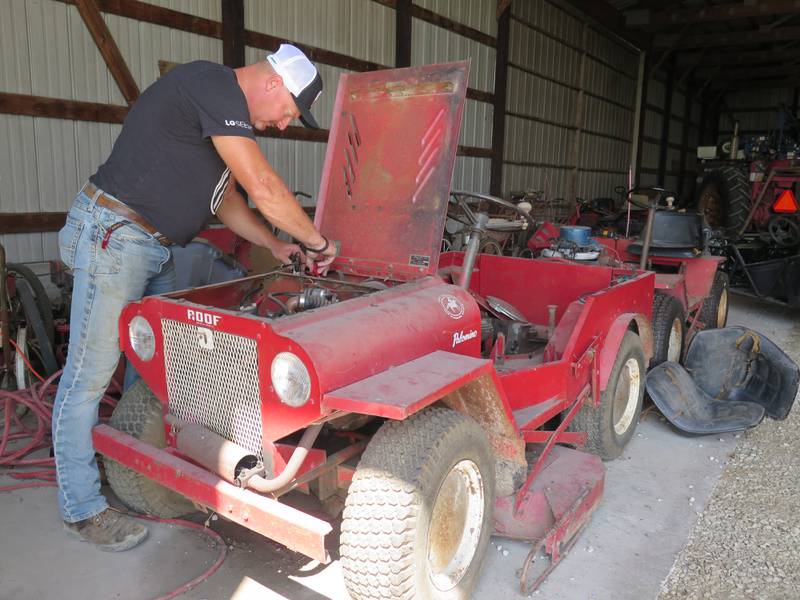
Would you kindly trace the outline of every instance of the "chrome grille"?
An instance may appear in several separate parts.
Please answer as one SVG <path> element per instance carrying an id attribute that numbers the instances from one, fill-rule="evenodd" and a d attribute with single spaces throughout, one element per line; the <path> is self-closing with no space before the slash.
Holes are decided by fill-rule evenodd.
<path id="1" fill-rule="evenodd" d="M 229 440 L 237 443 L 262 459 L 262 431 L 256 342 L 252 339 L 168 319 L 162 319 L 166 380 L 170 413 L 183 420 L 202 425 Z"/>

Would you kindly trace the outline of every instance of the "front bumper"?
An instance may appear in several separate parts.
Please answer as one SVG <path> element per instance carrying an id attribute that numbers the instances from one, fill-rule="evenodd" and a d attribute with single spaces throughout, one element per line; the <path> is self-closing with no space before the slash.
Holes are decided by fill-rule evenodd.
<path id="1" fill-rule="evenodd" d="M 166 451 L 142 442 L 107 425 L 98 425 L 93 430 L 94 447 L 101 454 L 183 495 L 198 504 L 208 507 L 224 517 L 322 563 L 328 563 L 330 558 L 325 548 L 325 538 L 332 528 L 329 523 L 275 500 L 235 486 L 208 471 Z"/>

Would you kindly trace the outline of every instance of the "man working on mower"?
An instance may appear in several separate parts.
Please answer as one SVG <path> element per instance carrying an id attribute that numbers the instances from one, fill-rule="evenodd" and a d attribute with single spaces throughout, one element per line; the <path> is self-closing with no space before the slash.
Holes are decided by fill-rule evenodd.
<path id="1" fill-rule="evenodd" d="M 124 305 L 148 295 L 171 291 L 176 276 L 169 244 L 188 244 L 213 214 L 238 235 L 269 250 L 284 263 L 302 249 L 308 266 L 315 264 L 323 273 L 335 257 L 336 249 L 316 229 L 297 201 L 260 151 L 252 130 L 273 127 L 283 130 L 297 117 L 308 127 L 318 127 L 309 109 L 322 91 L 322 81 L 316 68 L 298 48 L 285 44 L 260 63 L 233 70 L 211 62 L 197 61 L 176 67 L 144 91 L 130 111 L 111 154 L 79 192 L 58 237 L 62 259 L 74 272 L 69 351 L 54 404 L 52 430 L 59 491 L 59 507 L 67 532 L 110 552 L 133 548 L 147 536 L 147 529 L 133 518 L 111 510 L 100 490 L 100 479 L 90 432 L 98 420 L 98 407 L 120 359 L 118 320 Z M 266 220 L 301 241 L 299 245 L 279 241 L 252 211 L 236 189 L 237 180 Z"/>

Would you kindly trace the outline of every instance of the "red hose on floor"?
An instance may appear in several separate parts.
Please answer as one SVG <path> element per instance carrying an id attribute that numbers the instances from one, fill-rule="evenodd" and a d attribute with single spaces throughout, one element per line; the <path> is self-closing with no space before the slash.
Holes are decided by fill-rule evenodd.
<path id="1" fill-rule="evenodd" d="M 191 580 L 175 590 L 165 595 L 157 597 L 153 600 L 170 600 L 179 596 L 187 592 L 206 580 L 220 568 L 226 558 L 227 552 L 227 546 L 223 538 L 215 531 L 203 525 L 180 519 L 164 519 L 148 515 L 139 515 L 133 514 L 132 516 L 161 523 L 174 524 L 183 527 L 200 531 L 207 535 L 216 541 L 220 550 L 216 561 L 203 573 L 199 576 Z"/>
<path id="2" fill-rule="evenodd" d="M 57 389 L 52 383 L 60 376 L 61 370 L 44 380 L 32 367 L 26 360 L 29 368 L 41 381 L 28 388 L 14 391 L 0 390 L 0 413 L 2 417 L 2 430 L 0 434 L 0 474 L 19 480 L 37 480 L 0 487 L 0 493 L 30 488 L 57 487 L 54 458 L 28 458 L 31 453 L 51 447 L 51 429 L 53 400 Z M 170 600 L 187 592 L 206 580 L 218 570 L 226 558 L 227 545 L 218 533 L 199 524 L 179 519 L 163 519 L 147 515 L 131 514 L 137 518 L 174 525 L 203 532 L 214 540 L 220 549 L 217 559 L 205 572 L 173 591 L 153 600 Z M 28 407 L 29 414 L 35 416 L 35 424 L 28 424 L 30 417 L 20 418 L 16 412 L 19 405 Z M 101 407 L 112 408 L 116 405 L 116 399 L 106 393 L 101 402 Z M 101 409 L 101 420 L 105 417 Z M 43 467 L 34 471 L 30 468 Z"/>
<path id="3" fill-rule="evenodd" d="M 35 471 L 27 470 L 6 472 L 2 473 L 16 479 L 37 479 L 47 482 L 56 483 L 55 463 L 53 458 L 26 458 L 31 454 L 39 450 L 51 448 L 50 434 L 52 418 L 53 402 L 56 391 L 54 383 L 60 375 L 60 370 L 46 379 L 42 378 L 25 359 L 29 368 L 40 381 L 25 389 L 12 391 L 0 389 L 0 406 L 2 406 L 3 426 L 0 436 L 0 467 L 7 467 L 13 469 L 21 467 L 44 467 Z M 17 412 L 17 406 L 25 406 L 35 419 L 35 425 L 26 424 Z M 0 487 L 0 492 L 4 492 L 33 487 L 44 487 L 31 483 Z M 101 408 L 113 408 L 118 401 L 106 393 L 101 401 Z M 21 443 L 11 444 L 16 441 Z"/>
<path id="4" fill-rule="evenodd" d="M 16 479 L 38 479 L 48 482 L 55 483 L 55 467 L 53 458 L 26 458 L 32 453 L 50 447 L 50 432 L 52 416 L 52 401 L 56 388 L 51 384 L 60 376 L 60 371 L 47 379 L 26 389 L 14 391 L 0 390 L 0 401 L 3 407 L 3 426 L 0 435 L 0 466 L 12 468 L 25 467 L 45 467 L 36 471 L 4 472 L 9 476 Z M 25 423 L 17 414 L 17 406 L 25 406 L 35 419 L 34 426 Z M 0 492 L 10 491 L 30 487 L 44 487 L 31 483 L 0 487 Z"/>

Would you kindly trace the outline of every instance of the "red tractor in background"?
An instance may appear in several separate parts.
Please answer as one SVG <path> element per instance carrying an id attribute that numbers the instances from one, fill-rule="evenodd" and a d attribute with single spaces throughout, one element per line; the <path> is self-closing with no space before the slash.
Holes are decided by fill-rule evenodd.
<path id="1" fill-rule="evenodd" d="M 758 297 L 774 297 L 793 306 L 800 306 L 800 204 L 797 199 L 800 188 L 800 155 L 795 121 L 782 111 L 781 125 L 775 133 L 748 139 L 740 150 L 738 139 L 738 123 L 731 142 L 722 145 L 729 158 L 723 159 L 710 158 L 716 155 L 716 148 L 698 148 L 698 154 L 702 161 L 701 181 L 696 200 L 696 208 L 705 218 L 709 226 L 719 231 L 710 244 L 713 252 L 727 258 L 726 268 L 734 284 L 749 287 Z M 785 130 L 783 124 L 788 122 L 792 125 Z"/>

